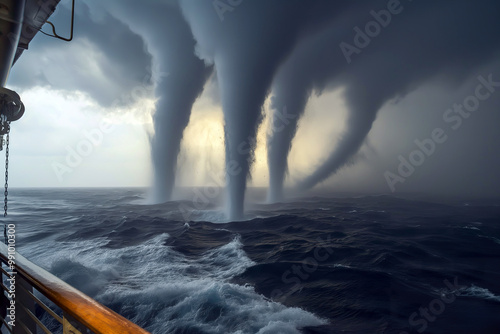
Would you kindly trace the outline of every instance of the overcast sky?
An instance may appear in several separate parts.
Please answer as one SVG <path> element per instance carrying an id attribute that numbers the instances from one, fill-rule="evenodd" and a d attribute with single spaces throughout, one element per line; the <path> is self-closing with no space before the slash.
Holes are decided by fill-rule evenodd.
<path id="1" fill-rule="evenodd" d="M 105 8 L 92 1 L 78 1 L 74 40 L 68 43 L 38 34 L 13 68 L 7 86 L 19 92 L 26 107 L 25 117 L 12 124 L 9 181 L 11 187 L 149 186 L 152 175 L 149 139 L 153 130 L 151 114 L 154 110 L 154 84 L 162 78 L 151 40 L 148 26 L 140 21 L 162 20 L 163 16 L 135 18 L 112 2 Z M 473 67 L 463 71 L 437 72 L 415 82 L 401 93 L 384 101 L 360 150 L 351 163 L 326 180 L 321 186 L 338 191 L 399 192 L 429 192 L 480 195 L 500 195 L 499 156 L 500 87 L 485 87 L 480 92 L 489 93 L 467 117 L 445 121 L 447 110 L 476 94 L 477 87 L 490 77 L 500 83 L 500 63 L 498 49 L 488 50 L 492 54 L 477 61 Z M 340 83 L 325 83 L 320 95 L 313 94 L 299 123 L 288 160 L 289 175 L 285 183 L 291 185 L 307 176 L 329 156 L 331 150 L 344 138 L 351 104 L 346 98 L 347 85 Z M 185 131 L 178 163 L 178 185 L 203 185 L 211 179 L 211 175 L 224 169 L 224 121 L 216 79 L 212 77 L 208 81 L 201 97 L 195 102 L 189 124 Z M 366 48 L 352 55 L 352 63 L 346 62 L 345 51 L 338 45 L 343 41 L 354 45 L 353 22 L 361 27 L 370 21 L 370 7 L 360 5 L 358 10 L 365 14 L 349 21 L 349 33 L 332 42 L 332 49 L 343 63 L 342 73 L 360 69 L 385 51 L 383 37 L 398 36 L 398 24 L 388 25 Z M 268 178 L 266 139 L 271 104 L 269 95 L 264 106 L 264 119 L 259 128 L 251 185 L 267 186 Z M 434 129 L 442 129 L 439 137 L 443 143 L 433 141 L 435 147 L 430 154 L 424 154 L 422 163 L 403 178 L 405 182 L 388 182 L 387 175 L 402 177 L 398 169 L 402 157 L 408 161 L 412 153 L 419 148 L 415 142 L 431 138 Z M 61 35 L 67 31 L 70 15 L 67 1 L 62 1 L 52 18 Z M 404 15 L 416 25 L 424 25 L 408 5 L 398 18 L 404 21 Z M 375 90 L 384 85 L 391 72 L 368 82 Z M 457 16 L 456 21 L 474 28 L 480 14 L 470 18 Z M 245 15 L 246 6 L 244 2 L 223 15 Z M 492 31 L 490 36 L 484 36 L 486 44 L 498 43 L 498 32 Z M 454 1 L 441 1 L 453 17 Z M 389 2 L 380 1 L 372 5 L 374 11 L 381 9 Z M 415 152 L 412 158 L 417 159 L 422 157 Z M 417 66 L 407 62 L 408 67 Z"/>

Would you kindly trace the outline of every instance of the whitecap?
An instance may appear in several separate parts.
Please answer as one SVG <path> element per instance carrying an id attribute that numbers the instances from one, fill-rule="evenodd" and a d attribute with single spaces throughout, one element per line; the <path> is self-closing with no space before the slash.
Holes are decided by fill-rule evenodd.
<path id="1" fill-rule="evenodd" d="M 493 301 L 500 302 L 500 296 L 498 296 L 493 293 L 489 290 L 488 289 L 479 287 L 473 284 L 469 287 L 463 287 L 458 290 L 459 294 L 457 295 L 464 297 L 471 297 L 489 300 Z"/>

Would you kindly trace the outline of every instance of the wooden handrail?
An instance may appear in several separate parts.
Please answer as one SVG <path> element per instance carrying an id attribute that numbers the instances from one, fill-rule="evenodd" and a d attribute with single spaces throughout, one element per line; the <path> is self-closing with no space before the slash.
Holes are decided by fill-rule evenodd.
<path id="1" fill-rule="evenodd" d="M 16 252 L 15 258 L 16 270 L 19 276 L 20 275 L 37 290 L 44 295 L 77 321 L 92 331 L 97 334 L 150 334 L 145 330 L 76 289 L 63 281 L 57 277 L 31 262 Z M 7 260 L 7 246 L 0 242 L 0 256 L 5 263 Z"/>

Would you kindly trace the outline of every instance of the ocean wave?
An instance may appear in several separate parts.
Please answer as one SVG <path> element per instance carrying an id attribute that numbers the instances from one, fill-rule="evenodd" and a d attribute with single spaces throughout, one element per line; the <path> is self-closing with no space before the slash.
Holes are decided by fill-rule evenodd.
<path id="1" fill-rule="evenodd" d="M 25 248 L 24 253 L 30 258 L 78 289 L 108 306 L 154 333 L 177 333 L 181 331 L 193 333 L 276 333 L 275 329 L 280 327 L 280 333 L 299 334 L 298 327 L 322 324 L 326 321 L 298 308 L 288 308 L 282 305 L 268 300 L 256 293 L 252 287 L 237 285 L 226 281 L 243 272 L 255 263 L 248 258 L 242 249 L 243 245 L 239 237 L 220 247 L 208 251 L 198 258 L 189 258 L 165 245 L 170 236 L 166 233 L 157 236 L 144 243 L 134 246 L 112 249 L 106 248 L 107 238 L 61 243 L 49 254 L 47 248 L 41 245 Z"/>
<path id="2" fill-rule="evenodd" d="M 437 306 L 433 300 L 449 292 L 444 280 L 454 276 L 461 285 L 456 288 L 457 301 L 436 321 L 429 325 L 429 332 L 442 334 L 452 332 L 483 333 L 485 327 L 500 331 L 498 316 L 500 309 L 499 291 L 495 289 L 500 273 L 496 260 L 500 254 L 499 210 L 497 206 L 484 206 L 433 203 L 383 196 L 328 198 L 311 198 L 275 204 L 253 204 L 243 221 L 229 222 L 220 203 L 212 203 L 204 210 L 182 211 L 191 201 L 173 201 L 156 205 L 138 205 L 135 201 L 144 196 L 137 190 L 116 190 L 23 190 L 13 198 L 24 206 L 9 218 L 16 222 L 16 247 L 22 255 L 154 333 L 253 333 L 299 333 L 301 327 L 322 326 L 304 329 L 305 333 L 357 332 L 362 333 L 395 333 L 408 326 L 408 317 L 425 305 Z M 481 322 L 473 321 L 475 315 L 469 309 L 481 314 Z"/>
<path id="3" fill-rule="evenodd" d="M 478 298 L 497 302 L 500 302 L 500 296 L 496 295 L 489 290 L 485 288 L 479 287 L 472 284 L 471 286 L 467 287 L 463 287 L 458 290 L 459 296 L 466 297 Z"/>
<path id="4" fill-rule="evenodd" d="M 243 334 L 262 333 L 282 333 L 299 334 L 298 328 L 305 326 L 313 326 L 323 324 L 327 322 L 299 308 L 289 308 L 277 303 L 268 300 L 258 294 L 251 287 L 215 281 L 207 278 L 194 281 L 186 282 L 158 282 L 152 285 L 142 286 L 140 290 L 136 289 L 131 289 L 126 292 L 111 290 L 97 298 L 101 301 L 154 333 L 239 333 Z"/>

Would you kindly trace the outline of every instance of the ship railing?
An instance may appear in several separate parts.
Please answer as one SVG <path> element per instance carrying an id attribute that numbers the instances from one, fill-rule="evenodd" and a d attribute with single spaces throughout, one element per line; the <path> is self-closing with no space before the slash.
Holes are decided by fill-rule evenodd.
<path id="1" fill-rule="evenodd" d="M 5 245 L 0 243 L 1 284 L 2 292 L 0 296 L 0 333 L 27 334 L 47 333 L 82 334 L 92 333 L 97 334 L 148 334 L 149 332 L 91 298 L 25 258 Z M 46 299 L 51 302 L 46 304 L 40 299 Z M 50 308 L 47 304 L 52 304 Z"/>

